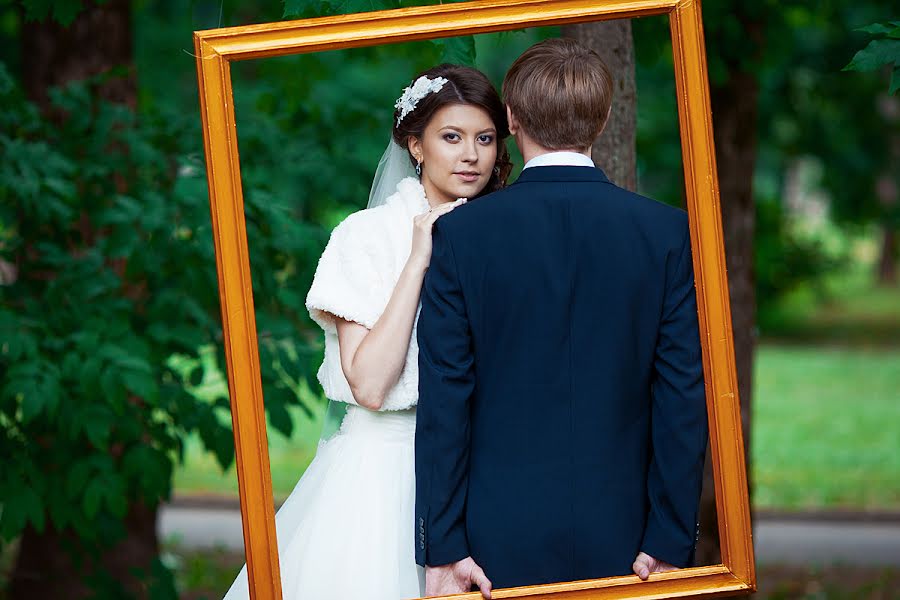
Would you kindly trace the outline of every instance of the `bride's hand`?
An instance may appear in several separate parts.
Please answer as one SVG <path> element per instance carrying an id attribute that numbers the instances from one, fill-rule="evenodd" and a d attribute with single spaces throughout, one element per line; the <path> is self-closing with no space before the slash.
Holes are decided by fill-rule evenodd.
<path id="1" fill-rule="evenodd" d="M 424 269 L 429 266 L 432 250 L 432 229 L 434 224 L 439 217 L 450 212 L 468 201 L 464 197 L 455 201 L 442 204 L 414 218 L 412 245 L 409 261 L 414 263 Z"/>

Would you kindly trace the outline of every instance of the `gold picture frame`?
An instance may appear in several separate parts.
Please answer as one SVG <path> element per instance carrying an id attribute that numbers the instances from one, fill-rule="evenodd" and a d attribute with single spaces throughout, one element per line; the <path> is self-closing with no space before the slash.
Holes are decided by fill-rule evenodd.
<path id="1" fill-rule="evenodd" d="M 209 190 L 235 442 L 242 521 L 251 597 L 257 600 L 282 599 L 274 521 L 274 511 L 239 161 L 230 65 L 234 61 L 535 27 L 668 14 L 672 41 L 687 208 L 689 215 L 703 356 L 722 563 L 651 575 L 647 582 L 631 576 L 495 590 L 494 598 L 551 598 L 555 600 L 640 598 L 649 599 L 731 595 L 755 591 L 756 583 L 748 493 L 719 200 L 700 0 L 482 0 L 467 2 L 199 31 L 194 34 Z M 476 600 L 478 592 L 452 596 Z"/>

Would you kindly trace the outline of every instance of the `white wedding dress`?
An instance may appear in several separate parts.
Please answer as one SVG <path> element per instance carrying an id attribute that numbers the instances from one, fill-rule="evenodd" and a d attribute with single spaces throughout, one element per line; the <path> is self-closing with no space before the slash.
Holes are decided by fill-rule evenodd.
<path id="1" fill-rule="evenodd" d="M 408 257 L 411 245 L 413 217 L 429 209 L 422 186 L 415 178 L 403 179 L 384 205 L 354 213 L 335 229 L 321 258 L 306 303 L 312 317 L 325 331 L 325 358 L 317 376 L 329 400 L 350 405 L 337 433 L 320 443 L 315 458 L 275 517 L 284 600 L 399 600 L 424 596 L 424 571 L 415 564 L 414 502 L 415 498 L 414 459 L 415 406 L 418 394 L 418 349 L 414 327 L 405 366 L 399 380 L 385 399 L 383 411 L 372 411 L 356 405 L 340 365 L 334 315 L 372 327 L 384 309 Z M 245 600 L 250 597 L 245 566 L 226 595 L 224 600 Z"/>

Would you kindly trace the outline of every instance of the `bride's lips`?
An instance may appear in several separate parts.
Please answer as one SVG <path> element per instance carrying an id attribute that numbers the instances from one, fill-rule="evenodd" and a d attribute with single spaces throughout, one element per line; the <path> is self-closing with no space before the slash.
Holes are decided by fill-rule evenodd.
<path id="1" fill-rule="evenodd" d="M 477 181 L 480 177 L 480 173 L 472 171 L 465 171 L 461 172 L 455 172 L 454 174 L 456 175 L 465 182 L 470 183 Z"/>

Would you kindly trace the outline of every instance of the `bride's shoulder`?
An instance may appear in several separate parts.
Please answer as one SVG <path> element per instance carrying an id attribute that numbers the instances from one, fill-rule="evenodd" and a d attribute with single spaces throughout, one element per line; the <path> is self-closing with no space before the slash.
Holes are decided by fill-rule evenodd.
<path id="1" fill-rule="evenodd" d="M 395 192 L 388 197 L 383 204 L 370 208 L 363 209 L 350 214 L 334 229 L 344 235 L 360 236 L 364 239 L 381 236 L 377 235 L 400 225 L 407 226 L 407 214 L 411 209 L 413 213 L 421 212 L 427 208 L 427 202 L 424 195 L 424 189 L 421 184 L 416 178 L 408 177 L 398 183 Z"/>
<path id="2" fill-rule="evenodd" d="M 357 236 L 368 237 L 373 231 L 382 228 L 386 221 L 385 206 L 363 209 L 350 214 L 335 227 L 333 235 L 348 236 Z"/>
<path id="3" fill-rule="evenodd" d="M 425 201 L 425 191 L 423 186 L 417 178 L 409 176 L 403 179 L 398 182 L 396 190 L 394 194 L 388 198 L 388 203 L 399 200 L 407 202 L 421 202 Z"/>

